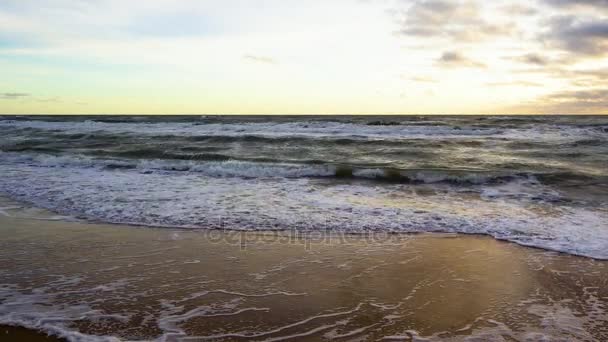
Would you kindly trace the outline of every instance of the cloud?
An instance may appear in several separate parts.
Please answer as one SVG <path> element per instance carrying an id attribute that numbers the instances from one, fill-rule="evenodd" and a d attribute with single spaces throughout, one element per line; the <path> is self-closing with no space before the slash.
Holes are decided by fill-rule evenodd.
<path id="1" fill-rule="evenodd" d="M 571 72 L 573 75 L 590 77 L 593 78 L 601 80 L 608 80 L 608 68 L 602 68 L 604 69 L 583 70 L 576 70 Z"/>
<path id="2" fill-rule="evenodd" d="M 544 99 L 549 102 L 549 108 L 552 108 L 552 112 L 563 113 L 582 113 L 597 114 L 608 113 L 608 89 L 592 89 L 590 90 L 586 90 L 564 91 L 552 94 L 551 94 Z"/>
<path id="3" fill-rule="evenodd" d="M 498 23 L 490 22 L 484 19 L 481 7 L 475 1 L 421 0 L 417 0 L 409 8 L 393 11 L 400 26 L 398 33 L 406 36 L 429 38 L 446 38 L 453 41 L 468 42 L 475 42 L 491 38 L 496 36 L 510 34 L 514 29 L 514 25 L 509 23 Z"/>
<path id="4" fill-rule="evenodd" d="M 560 83 L 566 82 L 573 86 L 589 88 L 595 88 L 605 86 L 608 79 L 608 67 L 601 68 L 575 69 L 562 67 L 563 65 L 556 65 L 553 63 L 549 66 L 538 68 L 533 68 L 525 70 L 516 70 L 512 72 L 520 73 L 538 75 L 551 80 L 559 80 Z"/>
<path id="5" fill-rule="evenodd" d="M 544 2 L 550 5 L 558 7 L 573 7 L 577 6 L 598 7 L 603 7 L 608 8 L 608 0 L 544 0 Z"/>
<path id="6" fill-rule="evenodd" d="M 46 103 L 54 103 L 61 102 L 61 98 L 59 97 L 51 97 L 49 98 L 42 98 L 37 100 L 37 102 Z"/>
<path id="7" fill-rule="evenodd" d="M 548 98 L 559 101 L 580 101 L 590 103 L 595 103 L 604 102 L 608 101 L 608 89 L 584 89 L 586 90 L 564 91 L 560 92 L 549 95 Z"/>
<path id="8" fill-rule="evenodd" d="M 437 61 L 439 65 L 447 67 L 467 67 L 486 68 L 486 65 L 480 62 L 475 61 L 468 58 L 464 56 L 457 52 L 451 51 L 445 51 Z"/>
<path id="9" fill-rule="evenodd" d="M 404 76 L 401 78 L 406 79 L 407 79 L 414 82 L 429 83 L 437 83 L 438 81 L 438 80 L 428 77 L 420 76 L 410 77 Z"/>
<path id="10" fill-rule="evenodd" d="M 336 1 L 264 0 L 260 3 L 243 0 L 208 1 L 188 0 L 154 0 L 126 2 L 122 0 L 0 0 L 0 46 L 4 91 L 16 93 L 0 93 L 1 108 L 27 103 L 24 109 L 61 107 L 73 112 L 81 111 L 69 90 L 76 87 L 89 104 L 90 112 L 120 108 L 125 87 L 138 90 L 129 107 L 132 111 L 179 110 L 206 111 L 282 112 L 285 102 L 295 111 L 401 111 L 469 111 L 492 110 L 502 98 L 511 103 L 520 103 L 540 94 L 560 90 L 605 88 L 608 80 L 608 60 L 587 58 L 608 56 L 605 27 L 608 13 L 596 9 L 607 8 L 608 0 L 523 0 L 501 1 L 467 0 L 382 0 Z M 183 97 L 165 96 L 166 84 L 178 84 L 189 89 Z M 303 88 L 318 92 L 321 100 L 314 104 L 300 102 Z M 33 90 L 19 87 L 24 77 L 43 88 L 31 94 L 16 92 Z M 248 108 L 226 103 L 222 99 L 236 91 Z M 213 92 L 204 104 L 189 95 L 209 90 Z M 362 94 L 371 93 L 381 87 L 384 93 L 375 95 L 376 102 L 365 102 Z M 409 85 L 408 102 L 397 99 L 403 85 Z M 153 107 L 144 98 L 159 98 L 160 106 Z M 552 98 L 546 100 L 558 104 L 573 100 Z M 426 94 L 428 87 L 436 90 L 436 98 Z M 452 104 L 454 98 L 464 98 L 457 108 Z M 124 75 L 127 68 L 131 76 L 124 85 Z M 387 18 L 386 7 L 392 7 L 392 18 Z M 260 87 L 259 76 L 269 80 Z M 45 89 L 47 84 L 58 85 L 52 89 Z"/>
<path id="11" fill-rule="evenodd" d="M 555 47 L 560 48 L 574 54 L 582 55 L 601 56 L 608 53 L 608 21 L 596 18 L 580 18 L 577 16 L 570 15 L 566 16 L 553 17 L 548 24 L 549 32 L 542 37 Z"/>
<path id="12" fill-rule="evenodd" d="M 495 87 L 510 86 L 514 86 L 535 87 L 542 87 L 543 85 L 539 83 L 527 81 L 512 81 L 508 82 L 494 82 L 486 83 L 487 86 Z"/>
<path id="13" fill-rule="evenodd" d="M 539 98 L 531 103 L 519 107 L 515 110 L 548 114 L 608 114 L 608 88 L 591 89 L 569 90 L 556 92 Z"/>
<path id="14" fill-rule="evenodd" d="M 605 81 L 608 80 L 608 68 L 600 68 L 596 69 L 552 69 L 551 72 L 557 77 L 568 79 L 574 81 L 588 81 L 594 84 L 605 84 Z"/>
<path id="15" fill-rule="evenodd" d="M 249 55 L 244 55 L 243 58 L 248 61 L 256 63 L 269 64 L 275 65 L 279 63 L 274 59 L 270 57 L 263 56 Z"/>
<path id="16" fill-rule="evenodd" d="M 542 66 L 549 64 L 549 61 L 545 58 L 537 54 L 533 53 L 529 53 L 518 58 L 516 59 L 524 63 Z"/>
<path id="17" fill-rule="evenodd" d="M 524 6 L 519 4 L 513 3 L 515 4 L 506 5 L 500 9 L 508 15 L 529 16 L 534 15 L 538 13 L 538 10 L 532 7 Z"/>
<path id="18" fill-rule="evenodd" d="M 0 98 L 3 99 L 20 99 L 25 97 L 29 97 L 31 95 L 28 93 L 12 92 L 9 92 L 5 93 L 0 93 Z"/>

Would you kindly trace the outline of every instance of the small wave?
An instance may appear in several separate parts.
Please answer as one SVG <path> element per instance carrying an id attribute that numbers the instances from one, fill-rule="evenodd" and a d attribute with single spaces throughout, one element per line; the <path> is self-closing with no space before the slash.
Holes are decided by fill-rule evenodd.
<path id="1" fill-rule="evenodd" d="M 503 130 L 495 128 L 457 127 L 434 125 L 430 126 L 412 125 L 372 125 L 344 122 L 320 121 L 233 123 L 207 123 L 177 122 L 168 124 L 150 123 L 125 124 L 89 121 L 77 122 L 21 121 L 0 121 L 0 127 L 16 129 L 21 128 L 34 128 L 58 133 L 66 132 L 70 134 L 89 133 L 133 133 L 141 135 L 173 135 L 194 137 L 195 136 L 258 136 L 275 138 L 288 137 L 325 137 L 329 138 L 358 136 L 367 139 L 379 138 L 383 139 L 392 138 L 425 137 L 491 136 L 501 134 Z"/>
<path id="2" fill-rule="evenodd" d="M 93 168 L 115 170 L 137 170 L 144 173 L 163 172 L 186 172 L 197 173 L 211 177 L 274 178 L 327 178 L 372 180 L 397 183 L 421 183 L 425 184 L 444 183 L 461 185 L 501 184 L 521 179 L 546 184 L 589 184 L 601 180 L 599 176 L 570 172 L 546 172 L 500 171 L 453 169 L 403 169 L 388 167 L 370 167 L 363 165 L 332 164 L 319 160 L 310 160 L 294 162 L 283 162 L 279 160 L 260 158 L 252 160 L 238 160 L 226 155 L 216 154 L 179 155 L 175 154 L 161 154 L 156 150 L 136 150 L 125 152 L 123 156 L 136 156 L 142 159 L 102 159 L 85 156 L 34 154 L 23 154 L 8 152 L 0 152 L 4 161 L 42 167 L 79 168 Z M 146 158 L 157 156 L 170 157 L 162 159 Z"/>
<path id="3" fill-rule="evenodd" d="M 391 182 L 384 184 L 362 181 L 305 181 L 300 178 L 324 176 L 335 180 L 339 169 L 328 167 L 294 165 L 256 164 L 229 161 L 198 164 L 196 172 L 168 172 L 157 168 L 165 165 L 148 165 L 149 170 L 113 171 L 98 167 L 68 168 L 0 164 L 0 190 L 15 199 L 80 219 L 135 225 L 197 229 L 278 230 L 360 232 L 442 232 L 484 234 L 521 244 L 608 260 L 607 249 L 606 212 L 602 204 L 581 205 L 564 202 L 551 186 L 539 184 L 529 175 L 507 175 L 515 179 L 507 182 L 495 176 L 473 173 L 451 174 L 441 170 L 410 170 L 410 176 L 421 183 L 450 183 L 458 186 L 421 186 Z M 379 168 L 355 171 L 342 169 L 343 176 L 367 179 L 386 175 Z"/>
<path id="4" fill-rule="evenodd" d="M 583 147 L 592 146 L 601 146 L 606 144 L 606 141 L 603 139 L 585 139 L 581 140 L 578 140 L 569 144 L 569 145 L 574 147 L 585 146 Z"/>
<path id="5" fill-rule="evenodd" d="M 140 149 L 136 149 L 116 152 L 100 151 L 96 151 L 95 154 L 111 156 L 122 158 L 153 159 L 163 159 L 186 160 L 213 161 L 223 161 L 230 160 L 231 156 L 214 153 L 176 153 L 153 148 L 144 148 Z"/>
<path id="6" fill-rule="evenodd" d="M 69 325 L 71 323 L 87 319 L 108 319 L 123 320 L 127 317 L 120 315 L 108 315 L 98 310 L 94 310 L 85 304 L 73 305 L 54 305 L 50 303 L 54 296 L 43 292 L 45 288 L 31 294 L 26 294 L 9 287 L 0 287 L 0 298 L 4 299 L 0 309 L 0 324 L 11 326 L 22 327 L 46 333 L 50 336 L 54 336 L 71 341 L 96 342 L 120 342 L 119 338 L 111 336 L 98 336 L 81 333 Z"/>

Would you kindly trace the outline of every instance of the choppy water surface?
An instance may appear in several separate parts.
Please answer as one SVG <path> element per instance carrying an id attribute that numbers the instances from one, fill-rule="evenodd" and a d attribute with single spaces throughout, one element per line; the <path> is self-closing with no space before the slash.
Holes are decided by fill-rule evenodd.
<path id="1" fill-rule="evenodd" d="M 428 117 L 224 117 L 5 117 L 0 120 L 0 191 L 14 198 L 76 218 L 106 222 L 195 229 L 222 228 L 241 230 L 276 230 L 366 232 L 439 232 L 484 234 L 525 245 L 608 260 L 608 116 L 586 117 Z"/>

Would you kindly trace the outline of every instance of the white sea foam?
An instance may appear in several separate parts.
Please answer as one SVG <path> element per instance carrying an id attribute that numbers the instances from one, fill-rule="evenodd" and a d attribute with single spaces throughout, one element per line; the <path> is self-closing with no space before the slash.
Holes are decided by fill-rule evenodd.
<path id="1" fill-rule="evenodd" d="M 4 162 L 8 162 L 52 168 L 93 168 L 100 169 L 110 167 L 122 167 L 136 169 L 141 172 L 184 171 L 194 172 L 213 177 L 246 177 L 250 178 L 273 177 L 298 178 L 303 177 L 327 177 L 336 175 L 336 168 L 332 166 L 314 165 L 303 165 L 284 163 L 275 164 L 240 161 L 205 162 L 170 160 L 136 160 L 132 161 L 94 158 L 80 155 L 64 156 L 59 156 L 40 154 L 25 154 L 0 151 L 0 156 Z"/>
<path id="2" fill-rule="evenodd" d="M 278 333 L 294 327 L 298 327 L 313 321 L 324 318 L 330 318 L 343 316 L 355 313 L 361 309 L 364 303 L 359 303 L 356 307 L 350 310 L 321 314 L 309 317 L 300 321 L 266 331 L 253 333 L 233 333 L 191 337 L 191 339 L 210 340 L 236 338 L 257 338 L 264 337 Z M 297 337 L 302 337 L 337 326 L 335 325 L 326 325 L 321 327 L 315 328 L 313 332 L 309 331 L 305 335 L 293 336 L 292 335 L 285 337 L 274 338 L 271 340 L 284 340 Z"/>
<path id="3" fill-rule="evenodd" d="M 605 174 L 601 150 L 593 152 L 593 163 L 578 167 L 574 161 L 550 160 L 523 155 L 518 158 L 493 155 L 476 159 L 475 169 L 416 167 L 427 165 L 426 155 L 412 164 L 400 155 L 404 150 L 384 146 L 388 153 L 379 159 L 356 156 L 356 162 L 324 162 L 341 149 L 333 147 L 326 151 L 320 142 L 320 152 L 304 163 L 257 162 L 240 160 L 208 161 L 161 159 L 97 158 L 81 155 L 0 152 L 0 190 L 17 199 L 69 216 L 106 222 L 181 228 L 220 228 L 250 230 L 296 229 L 302 231 L 336 230 L 352 233 L 373 231 L 388 232 L 438 232 L 484 234 L 525 245 L 608 260 L 608 213 L 605 209 L 605 194 L 580 201 L 565 198 L 561 188 L 547 186 L 541 171 L 536 173 L 527 169 L 564 171 L 569 177 L 603 181 Z M 16 132 L 14 128 L 32 128 L 54 133 L 108 133 L 144 137 L 144 146 L 157 135 L 215 136 L 310 137 L 324 139 L 346 138 L 364 141 L 376 140 L 474 138 L 476 144 L 506 143 L 521 139 L 546 145 L 584 139 L 606 139 L 605 128 L 556 125 L 548 121 L 538 125 L 492 126 L 407 125 L 381 126 L 342 122 L 314 121 L 235 123 L 194 123 L 182 122 L 146 123 L 60 122 L 0 120 L 0 128 L 16 133 L 17 141 L 28 134 Z M 484 153 L 488 151 L 458 145 L 458 160 L 466 158 L 468 153 Z M 251 153 L 238 153 L 244 145 L 240 142 L 231 147 L 245 160 Z M 400 158 L 394 169 L 391 157 Z M 544 163 L 550 163 L 548 168 L 533 168 Z M 367 181 L 380 178 L 394 182 Z M 9 214 L 10 209 L 0 210 L 0 214 Z M 597 178 L 587 177 L 587 170 Z M 348 180 L 334 180 L 345 175 Z M 274 144 L 267 154 L 273 155 Z"/>
<path id="4" fill-rule="evenodd" d="M 517 140 L 524 140 L 535 139 L 546 141 L 566 141 L 575 140 L 581 138 L 606 137 L 601 131 L 593 128 L 552 125 L 545 125 L 511 128 L 485 127 L 454 127 L 438 125 L 426 125 L 371 126 L 363 124 L 325 121 L 295 122 L 223 123 L 209 123 L 205 124 L 195 123 L 113 123 L 89 121 L 76 122 L 19 121 L 1 120 L 0 127 L 29 128 L 58 132 L 79 133 L 95 133 L 99 132 L 144 134 L 151 135 L 208 136 L 239 136 L 286 137 L 302 136 L 309 137 L 346 137 L 356 139 L 381 139 L 430 138 L 443 137 L 447 138 L 462 137 L 484 137 L 497 136 Z"/>
<path id="5" fill-rule="evenodd" d="M 548 187 L 524 180 L 499 186 L 487 185 L 468 186 L 463 194 L 457 187 L 436 186 L 430 194 L 423 196 L 417 194 L 415 185 L 389 184 L 336 183 L 322 180 L 275 178 L 212 178 L 194 173 L 172 174 L 155 173 L 145 174 L 135 171 L 110 171 L 91 168 L 44 168 L 33 166 L 2 164 L 0 168 L 0 189 L 14 198 L 67 215 L 100 221 L 165 227 L 238 229 L 255 230 L 293 229 L 307 231 L 320 231 L 331 230 L 355 233 L 367 231 L 396 232 L 438 232 L 484 234 L 525 245 L 608 260 L 608 211 L 567 204 L 553 205 L 551 201 L 556 194 Z M 548 203 L 539 199 L 548 196 Z M 24 171 L 30 176 L 24 178 Z"/>
<path id="6" fill-rule="evenodd" d="M 19 326 L 44 332 L 48 334 L 64 338 L 71 342 L 120 342 L 118 338 L 110 336 L 96 336 L 81 333 L 69 327 L 69 323 L 84 319 L 109 319 L 122 321 L 129 320 L 127 316 L 107 314 L 98 310 L 93 310 L 85 304 L 73 305 L 53 304 L 53 298 L 42 289 L 29 294 L 23 293 L 12 288 L 0 286 L 0 324 L 15 326 Z"/>
<path id="7" fill-rule="evenodd" d="M 523 328 L 515 329 L 500 321 L 478 317 L 475 322 L 453 332 L 440 332 L 426 337 L 414 330 L 408 330 L 398 335 L 384 336 L 383 341 L 400 341 L 437 342 L 441 341 L 452 342 L 494 341 L 500 342 L 506 339 L 518 341 L 591 341 L 596 340 L 590 332 L 589 327 L 594 325 L 594 319 L 590 319 L 588 315 L 582 316 L 571 309 L 559 303 L 549 305 L 531 305 L 528 309 L 529 313 L 538 317 L 541 321 L 539 326 L 530 325 Z M 602 324 L 607 323 L 603 319 Z"/>
<path id="8" fill-rule="evenodd" d="M 339 333 L 335 331 L 331 331 L 325 334 L 324 337 L 333 340 L 338 339 L 342 339 L 350 337 L 352 337 L 363 334 L 368 330 L 379 325 L 381 323 L 375 323 L 377 324 L 373 324 L 359 328 L 351 330 L 351 331 Z"/>
<path id="9" fill-rule="evenodd" d="M 165 333 L 157 340 L 161 342 L 166 341 L 172 341 L 178 338 L 183 339 L 188 335 L 179 327 L 179 323 L 187 321 L 196 318 L 222 317 L 227 316 L 235 316 L 249 312 L 267 312 L 269 308 L 263 308 L 251 307 L 238 309 L 239 301 L 237 300 L 219 305 L 197 307 L 186 312 L 180 313 L 183 308 L 169 305 L 170 310 L 157 320 L 159 326 Z"/>

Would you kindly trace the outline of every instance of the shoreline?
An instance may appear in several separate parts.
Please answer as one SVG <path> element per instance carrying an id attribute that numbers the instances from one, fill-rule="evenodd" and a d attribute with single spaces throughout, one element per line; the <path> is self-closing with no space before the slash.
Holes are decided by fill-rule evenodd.
<path id="1" fill-rule="evenodd" d="M 68 342 L 68 340 L 58 337 L 46 334 L 45 332 L 33 329 L 29 329 L 24 327 L 5 325 L 0 324 L 0 339 L 6 338 L 11 341 L 15 341 L 17 342 L 21 341 L 26 342 L 30 341 L 33 342 Z"/>
<path id="2" fill-rule="evenodd" d="M 321 239 L 294 236 L 278 231 L 202 231 L 49 220 L 54 214 L 44 210 L 23 208 L 4 210 L 8 216 L 0 216 L 0 257 L 11 257 L 15 262 L 0 268 L 4 280 L 0 292 L 0 318 L 29 319 L 38 330 L 0 325 L 0 333 L 8 333 L 14 341 L 68 341 L 70 335 L 113 336 L 127 340 L 153 340 L 162 336 L 169 341 L 186 336 L 203 338 L 220 337 L 260 340 L 293 336 L 325 339 L 347 336 L 375 339 L 393 337 L 404 340 L 420 337 L 435 341 L 461 341 L 468 337 L 507 336 L 513 339 L 606 339 L 608 335 L 608 262 L 523 246 L 483 235 L 443 234 L 439 233 L 383 234 L 381 240 L 352 235 L 321 234 Z M 66 339 L 47 337 L 43 331 L 67 331 Z M 49 317 L 62 317 L 65 321 L 43 321 Z"/>
<path id="3" fill-rule="evenodd" d="M 506 238 L 495 237 L 489 233 L 468 232 L 417 231 L 376 231 L 372 230 L 364 231 L 332 230 L 304 230 L 285 228 L 252 230 L 233 228 L 211 228 L 175 226 L 169 226 L 123 222 L 109 222 L 95 219 L 77 218 L 68 219 L 70 214 L 57 213 L 45 208 L 38 207 L 35 203 L 14 200 L 7 194 L 0 191 L 0 205 L 8 203 L 18 204 L 25 207 L 34 208 L 45 213 L 46 218 L 31 218 L 43 221 L 56 221 L 86 225 L 104 225 L 119 226 L 140 229 L 161 229 L 206 234 L 218 233 L 225 235 L 243 234 L 250 235 L 278 235 L 282 237 L 299 238 L 311 238 L 318 241 L 318 237 L 322 236 L 321 240 L 328 238 L 332 240 L 337 237 L 367 238 L 372 237 L 389 237 L 397 236 L 406 237 L 425 236 L 448 237 L 479 237 L 490 238 L 503 243 L 513 244 L 522 247 L 542 251 L 556 253 L 560 255 L 584 258 L 599 261 L 608 261 L 608 258 L 590 256 L 583 253 L 569 252 L 530 244 L 526 244 Z"/>

